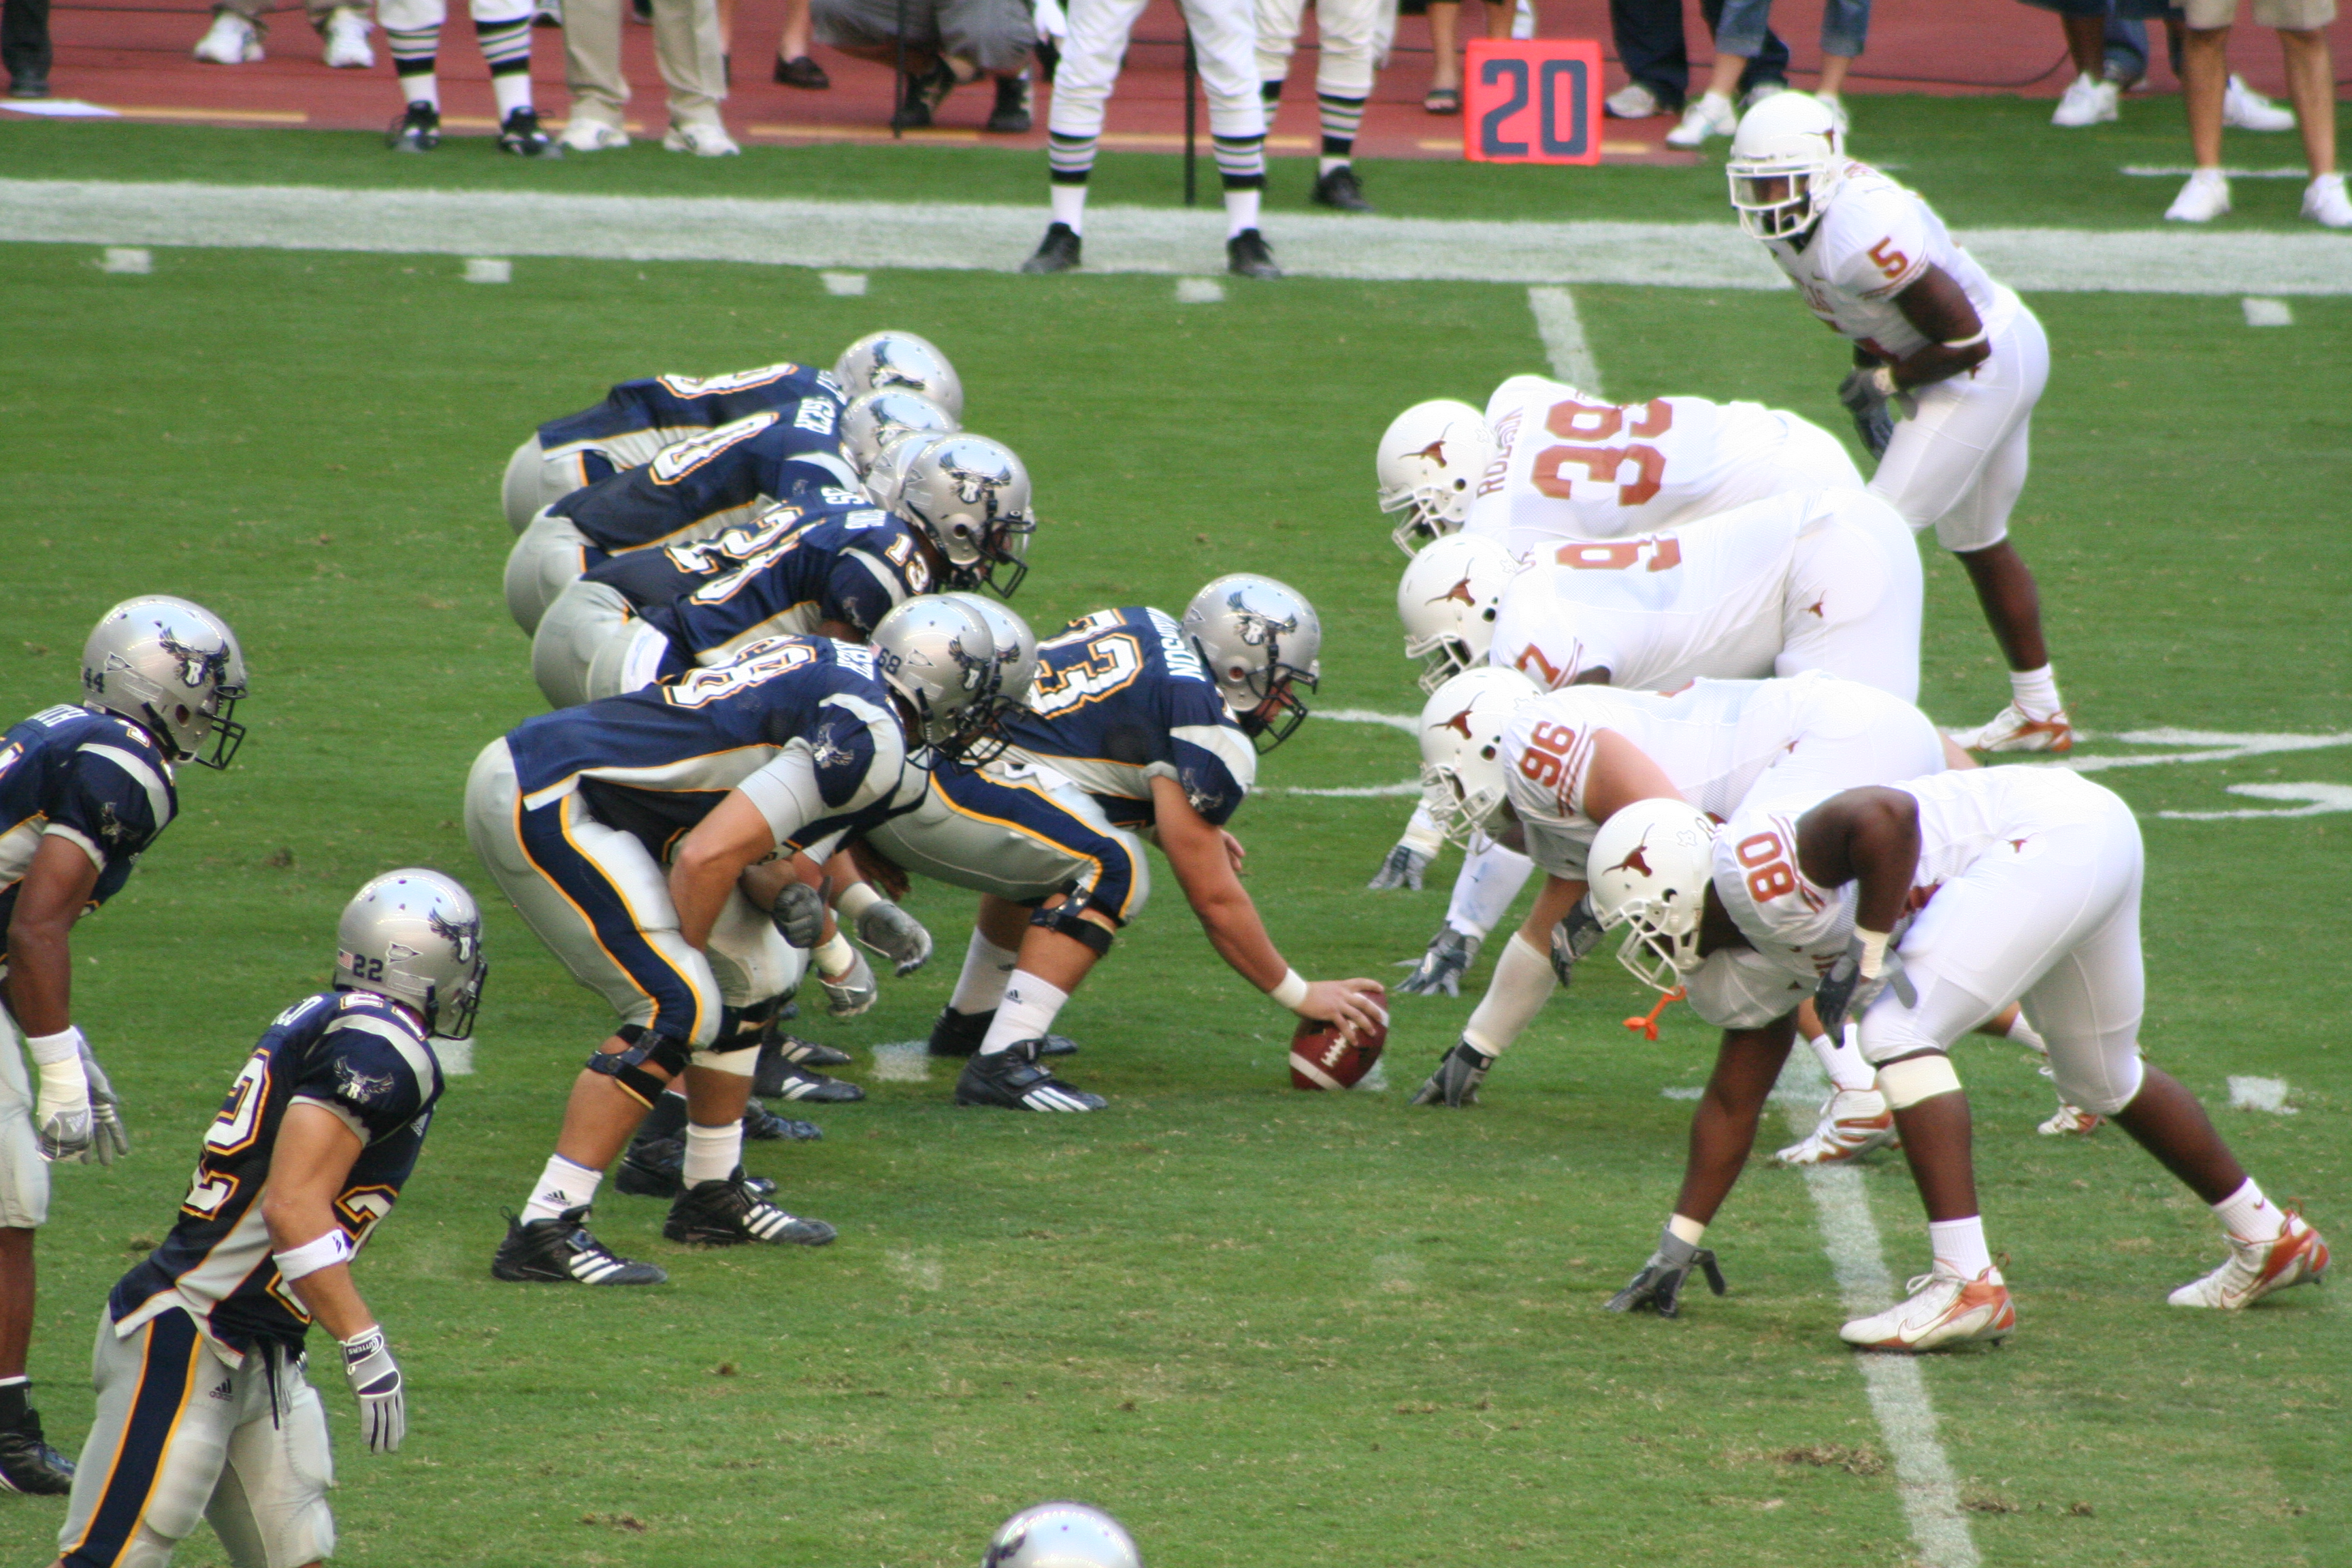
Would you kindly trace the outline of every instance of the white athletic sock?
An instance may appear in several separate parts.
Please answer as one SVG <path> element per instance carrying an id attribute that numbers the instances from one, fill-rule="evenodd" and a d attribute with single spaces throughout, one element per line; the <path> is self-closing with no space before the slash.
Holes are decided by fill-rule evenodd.
<path id="1" fill-rule="evenodd" d="M 2014 701 L 2031 719 L 2047 719 L 2063 708 L 2063 701 L 2054 680 L 2053 667 L 2047 664 L 2033 670 L 2011 672 Z"/>
<path id="2" fill-rule="evenodd" d="M 1825 1074 L 1838 1090 L 1856 1091 L 1871 1089 L 1875 1082 L 1875 1070 L 1863 1058 L 1850 1036 L 1842 1041 L 1824 1034 L 1812 1037 L 1809 1042 Z"/>
<path id="3" fill-rule="evenodd" d="M 1537 950 L 1519 931 L 1513 932 L 1498 960 L 1487 990 L 1465 1027 L 1464 1037 L 1474 1047 L 1491 1056 L 1497 1056 L 1511 1044 L 1551 996 L 1558 984 L 1547 954 Z"/>
<path id="4" fill-rule="evenodd" d="M 523 1223 L 558 1218 L 564 1211 L 591 1204 L 603 1178 L 603 1173 L 586 1168 L 555 1153 L 548 1159 L 541 1176 L 521 1214 Z"/>
<path id="5" fill-rule="evenodd" d="M 999 1054 L 1017 1043 L 1044 1037 L 1068 999 L 1068 994 L 1029 973 L 1016 970 L 1011 978 L 979 1051 L 983 1056 Z"/>
<path id="6" fill-rule="evenodd" d="M 740 1163 L 743 1127 L 740 1118 L 719 1127 L 709 1127 L 689 1121 L 686 1131 L 682 1181 L 689 1188 L 702 1182 L 727 1179 Z"/>
<path id="7" fill-rule="evenodd" d="M 2268 1202 L 2259 1186 L 2249 1177 L 2241 1188 L 2211 1208 L 2231 1237 L 2252 1245 L 2275 1240 L 2284 1229 L 2284 1213 Z"/>
<path id="8" fill-rule="evenodd" d="M 1258 188 L 1227 189 L 1223 195 L 1228 227 L 1228 238 L 1258 227 L 1262 192 Z"/>
<path id="9" fill-rule="evenodd" d="M 996 946 L 976 927 L 971 935 L 964 964 L 948 1005 L 952 1011 L 969 1016 L 990 1012 L 999 1005 L 1018 960 L 1016 952 Z"/>
<path id="10" fill-rule="evenodd" d="M 512 72 L 495 75 L 491 78 L 497 111 L 501 122 L 516 110 L 534 108 L 531 79 L 526 72 Z"/>
<path id="11" fill-rule="evenodd" d="M 2048 1053 L 2046 1041 L 2033 1026 L 2020 1007 L 2006 1032 L 2006 1038 L 2024 1046 L 2046 1057 Z"/>
<path id="12" fill-rule="evenodd" d="M 1050 186 L 1052 221 L 1065 225 L 1082 236 L 1087 187 L 1085 184 L 1069 184 L 1056 183 Z"/>
<path id="13" fill-rule="evenodd" d="M 1957 1220 L 1929 1223 L 1928 1228 L 1933 1257 L 1950 1265 L 1965 1279 L 1972 1279 L 1992 1266 L 1980 1215 Z"/>

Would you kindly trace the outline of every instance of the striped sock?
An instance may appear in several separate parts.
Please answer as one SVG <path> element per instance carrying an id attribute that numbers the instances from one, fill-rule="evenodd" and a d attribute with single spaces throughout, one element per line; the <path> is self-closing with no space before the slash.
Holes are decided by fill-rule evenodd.
<path id="1" fill-rule="evenodd" d="M 1340 97 L 1328 94 L 1318 94 L 1322 138 L 1318 174 L 1325 174 L 1351 161 L 1353 144 L 1365 110 L 1366 99 Z"/>
<path id="2" fill-rule="evenodd" d="M 1059 184 L 1084 184 L 1089 177 L 1097 151 L 1097 139 L 1095 135 L 1075 136 L 1051 131 L 1049 134 L 1048 158 L 1051 181 Z"/>
<path id="3" fill-rule="evenodd" d="M 1262 81 L 1261 91 L 1264 111 L 1264 122 L 1270 134 L 1279 109 L 1285 80 L 1278 79 Z"/>
<path id="4" fill-rule="evenodd" d="M 533 108 L 530 79 L 531 18 L 529 14 L 509 21 L 476 23 L 478 41 L 489 69 L 500 121 L 518 110 Z"/>
<path id="5" fill-rule="evenodd" d="M 1226 192 L 1261 189 L 1265 183 L 1265 172 L 1263 134 L 1243 137 L 1212 136 L 1214 156 Z"/>
<path id="6" fill-rule="evenodd" d="M 392 57 L 402 91 L 404 103 L 425 102 L 437 111 L 440 104 L 436 71 L 439 28 L 438 24 L 411 32 L 386 27 L 387 47 Z"/>

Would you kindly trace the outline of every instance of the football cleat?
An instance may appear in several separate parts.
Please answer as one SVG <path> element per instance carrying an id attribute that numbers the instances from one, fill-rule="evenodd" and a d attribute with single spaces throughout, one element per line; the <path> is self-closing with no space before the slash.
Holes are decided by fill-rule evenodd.
<path id="1" fill-rule="evenodd" d="M 590 1208 L 584 1205 L 564 1211 L 556 1218 L 525 1223 L 509 1213 L 509 1231 L 494 1257 L 490 1272 L 499 1279 L 516 1282 L 575 1282 L 591 1285 L 632 1286 L 667 1283 L 667 1272 L 657 1266 L 620 1258 L 601 1243 L 585 1228 Z"/>
<path id="2" fill-rule="evenodd" d="M 1412 1106 L 1441 1105 L 1450 1108 L 1461 1108 L 1478 1103 L 1478 1089 L 1496 1058 L 1479 1051 L 1464 1038 L 1444 1055 L 1437 1068 L 1407 1102 Z"/>
<path id="3" fill-rule="evenodd" d="M 824 1246 L 836 1238 L 836 1229 L 824 1221 L 797 1217 L 753 1195 L 739 1173 L 733 1178 L 703 1182 L 677 1194 L 662 1231 L 670 1241 L 700 1246 L 732 1246 L 753 1242 L 779 1245 Z"/>
<path id="4" fill-rule="evenodd" d="M 2052 125 L 2062 128 L 2082 128 L 2117 120 L 2120 85 L 2082 73 L 2068 86 L 2052 117 Z"/>
<path id="5" fill-rule="evenodd" d="M 684 1142 L 677 1138 L 640 1139 L 632 1142 L 614 1172 L 614 1187 L 625 1194 L 655 1197 L 676 1197 L 683 1189 Z M 740 1164 L 734 1173 L 756 1197 L 768 1198 L 775 1190 L 775 1184 L 767 1178 L 744 1176 Z"/>
<path id="6" fill-rule="evenodd" d="M 784 1088 L 795 1068 L 817 1068 L 849 1065 L 853 1059 L 847 1053 L 791 1035 L 779 1032 L 763 1040 L 753 1081 L 752 1096 L 762 1100 L 784 1098 Z"/>
<path id="7" fill-rule="evenodd" d="M 954 1096 L 956 1103 L 1044 1112 L 1086 1112 L 1106 1108 L 1108 1100 L 1056 1079 L 1049 1070 L 1036 1065 L 1042 1040 L 1021 1041 L 998 1053 L 972 1057 L 959 1077 Z"/>
<path id="8" fill-rule="evenodd" d="M 1906 1286 L 1906 1300 L 1878 1313 L 1849 1321 L 1839 1330 L 1843 1341 L 1864 1348 L 1913 1353 L 1976 1340 L 1997 1340 L 2016 1327 L 2014 1306 L 1998 1268 L 1990 1267 L 1970 1279 L 1945 1261 L 1937 1258 L 1929 1274 L 1913 1278 Z"/>
<path id="9" fill-rule="evenodd" d="M 1360 179 L 1351 163 L 1344 163 L 1319 176 L 1309 198 L 1316 204 L 1344 212 L 1365 213 L 1374 211 L 1373 205 L 1364 195 Z"/>
<path id="10" fill-rule="evenodd" d="M 1229 274 L 1259 279 L 1276 279 L 1284 276 L 1274 258 L 1269 246 L 1259 230 L 1252 227 L 1233 236 L 1226 242 Z"/>
<path id="11" fill-rule="evenodd" d="M 254 21 L 224 7 L 216 12 L 212 25 L 193 51 L 197 60 L 226 65 L 260 62 L 264 58 L 260 30 Z"/>
<path id="12" fill-rule="evenodd" d="M 929 1039 L 929 1054 L 935 1057 L 969 1058 L 977 1053 L 995 1016 L 995 1009 L 977 1014 L 962 1014 L 948 1005 L 935 1022 Z M 1067 1037 L 1050 1033 L 1041 1037 L 1036 1054 L 1039 1058 L 1072 1056 L 1079 1050 L 1076 1042 Z"/>
<path id="13" fill-rule="evenodd" d="M 60 1496 L 70 1493 L 76 1468 L 72 1461 L 47 1444 L 37 1412 L 28 1406 L 15 1427 L 0 1429 L 0 1486 L 22 1494 Z"/>
<path id="14" fill-rule="evenodd" d="M 750 1101 L 742 1118 L 743 1137 L 750 1142 L 794 1141 L 817 1141 L 822 1139 L 822 1130 L 813 1122 L 776 1116 L 755 1098 Z"/>
<path id="15" fill-rule="evenodd" d="M 339 6 L 330 14 L 324 37 L 323 61 L 331 68 L 373 68 L 374 58 L 369 40 L 370 24 L 365 11 L 347 6 Z"/>
<path id="16" fill-rule="evenodd" d="M 1664 137 L 1665 144 L 1677 149 L 1697 148 L 1714 135 L 1732 136 L 1737 127 L 1737 113 L 1727 100 L 1707 93 L 1688 104 L 1679 124 Z"/>
<path id="17" fill-rule="evenodd" d="M 1883 1095 L 1874 1089 L 1836 1089 L 1824 1103 L 1816 1128 L 1806 1139 L 1780 1150 L 1774 1158 L 1782 1164 L 1792 1166 L 1824 1165 L 1852 1162 L 1881 1148 L 1898 1146 L 1895 1119 Z"/>
<path id="18" fill-rule="evenodd" d="M 2066 712 L 2063 708 L 2044 718 L 2033 718 L 2012 701 L 1985 725 L 1957 739 L 1966 750 L 1993 752 L 2040 752 L 2063 753 L 2071 751 L 2075 737 Z"/>
<path id="19" fill-rule="evenodd" d="M 518 107 L 507 114 L 501 124 L 497 142 L 499 150 L 520 157 L 530 158 L 561 159 L 562 150 L 543 129 L 533 107 Z"/>
<path id="20" fill-rule="evenodd" d="M 2042 1136 L 2071 1136 L 2087 1135 L 2099 1126 L 2104 1119 L 2100 1116 L 2061 1100 L 2053 1113 L 2044 1121 L 2037 1124 L 2036 1131 Z"/>
<path id="21" fill-rule="evenodd" d="M 2231 74 L 2228 79 L 2223 106 L 2223 124 L 2227 127 L 2262 132 L 2280 132 L 2294 129 L 2296 121 L 2294 112 L 2277 105 L 2252 89 L 2237 75 Z"/>
<path id="22" fill-rule="evenodd" d="M 1050 225 L 1036 251 L 1024 262 L 1020 269 L 1023 273 L 1035 275 L 1057 273 L 1076 268 L 1081 265 L 1082 239 L 1079 234 L 1066 224 L 1056 222 Z"/>
<path id="23" fill-rule="evenodd" d="M 433 151 L 441 141 L 439 113 L 429 102 L 417 101 L 408 104 L 402 118 L 393 123 L 386 134 L 386 144 L 391 150 L 400 153 L 419 153 Z"/>
<path id="24" fill-rule="evenodd" d="M 824 1074 L 787 1064 L 772 1089 L 755 1084 L 755 1091 L 763 1099 L 824 1103 L 850 1103 L 866 1100 L 866 1093 L 860 1086 Z"/>
<path id="25" fill-rule="evenodd" d="M 2246 1243 L 2229 1237 L 2230 1257 L 2218 1269 L 2171 1292 L 2167 1300 L 2174 1306 L 2238 1310 L 2273 1292 L 2303 1283 L 2321 1283 L 2331 1258 L 2324 1237 L 2298 1215 L 2288 1212 L 2279 1237 L 2268 1242 Z"/>
<path id="26" fill-rule="evenodd" d="M 2200 168 L 2192 174 L 2166 212 L 2166 220 L 2193 223 L 2209 222 L 2231 211 L 2231 192 L 2226 175 L 2219 168 Z"/>

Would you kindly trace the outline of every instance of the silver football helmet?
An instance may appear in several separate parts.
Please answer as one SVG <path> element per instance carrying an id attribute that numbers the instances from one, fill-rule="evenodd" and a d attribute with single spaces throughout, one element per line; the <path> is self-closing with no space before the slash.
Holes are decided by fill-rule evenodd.
<path id="1" fill-rule="evenodd" d="M 928 397 L 903 388 L 886 388 L 860 395 L 849 404 L 839 418 L 839 429 L 845 458 L 863 481 L 868 477 L 888 446 L 900 436 L 912 432 L 952 433 L 960 428 L 957 420 Z"/>
<path id="2" fill-rule="evenodd" d="M 219 616 L 183 598 L 149 595 L 121 602 L 105 613 L 87 640 L 81 659 L 85 702 L 138 722 L 174 761 L 194 761 L 210 768 L 226 768 L 246 735 L 245 728 L 230 719 L 236 702 L 247 694 L 246 665 L 236 636 Z"/>
<path id="3" fill-rule="evenodd" d="M 1316 689 L 1319 681 L 1320 618 L 1305 597 L 1276 579 L 1253 574 L 1234 574 L 1213 580 L 1194 595 L 1181 618 L 1181 628 L 1260 752 L 1269 751 L 1294 733 L 1310 711 L 1294 689 Z"/>
<path id="4" fill-rule="evenodd" d="M 959 376 L 946 356 L 933 344 L 911 331 L 887 330 L 865 335 L 844 350 L 833 369 L 845 396 L 853 399 L 873 391 L 900 387 L 926 397 L 958 421 L 962 417 L 963 397 Z"/>
<path id="5" fill-rule="evenodd" d="M 961 432 L 929 440 L 902 459 L 904 475 L 890 509 L 917 525 L 948 562 L 947 586 L 966 591 L 985 585 L 1004 598 L 1015 592 L 1028 571 L 1024 556 L 1037 522 L 1031 511 L 1031 481 L 1021 458 L 1003 444 L 983 437 Z M 995 572 L 1006 568 L 1006 581 L 996 581 Z"/>
<path id="6" fill-rule="evenodd" d="M 373 992 L 404 1004 L 418 1014 L 429 1034 L 450 1039 L 470 1038 L 487 972 L 478 908 L 465 888 L 452 878 L 430 869 L 409 868 L 383 874 L 368 881 L 347 905 L 338 924 L 335 982 L 338 987 Z"/>
<path id="7" fill-rule="evenodd" d="M 1404 652 L 1425 662 L 1418 681 L 1424 691 L 1432 691 L 1453 676 L 1487 661 L 1504 589 L 1520 566 L 1505 548 L 1488 539 L 1458 533 L 1437 540 L 1415 555 L 1400 580 L 1396 606 L 1405 628 Z"/>
<path id="8" fill-rule="evenodd" d="M 1680 986 L 1682 975 L 1700 964 L 1698 943 L 1706 894 L 1712 878 L 1715 826 L 1704 812 L 1677 797 L 1639 800 L 1616 811 L 1597 831 L 1587 855 L 1591 907 L 1604 930 L 1629 926 L 1618 956 L 1624 967 L 1645 984 L 1664 993 Z"/>
<path id="9" fill-rule="evenodd" d="M 1000 757 L 1011 742 L 1003 729 L 1003 720 L 1025 708 L 1034 679 L 1037 662 L 1037 638 L 1022 616 L 991 596 L 966 591 L 941 595 L 975 610 L 988 626 L 993 641 L 997 668 L 987 730 L 964 748 L 963 760 L 968 765 L 981 766 Z"/>
<path id="10" fill-rule="evenodd" d="M 1402 516 L 1391 538 L 1408 556 L 1426 542 L 1455 532 L 1465 525 L 1475 490 L 1496 447 L 1481 410 L 1458 400 L 1438 399 L 1412 405 L 1394 418 L 1382 435 L 1376 451 L 1377 499 L 1383 512 Z"/>
<path id="11" fill-rule="evenodd" d="M 989 622 L 970 606 L 940 595 L 909 597 L 885 615 L 876 626 L 871 638 L 877 667 L 889 688 L 906 705 L 913 724 L 910 739 L 929 746 L 950 761 L 959 761 L 994 719 L 999 668 Z"/>
<path id="12" fill-rule="evenodd" d="M 1418 721 L 1424 808 L 1447 840 L 1467 850 L 1474 832 L 1492 837 L 1504 825 L 1509 763 L 1504 750 L 1505 733 L 1517 707 L 1539 691 L 1534 682 L 1517 670 L 1484 665 L 1445 680 L 1428 699 Z"/>
<path id="13" fill-rule="evenodd" d="M 1143 1568 L 1139 1553 L 1127 1531 L 1108 1512 L 1076 1502 L 1048 1502 L 1021 1511 L 1002 1526 L 989 1545 L 981 1568 Z"/>

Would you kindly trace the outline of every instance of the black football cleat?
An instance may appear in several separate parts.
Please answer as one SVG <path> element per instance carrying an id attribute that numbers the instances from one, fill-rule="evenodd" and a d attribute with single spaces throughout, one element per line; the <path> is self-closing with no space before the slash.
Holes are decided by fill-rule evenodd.
<path id="1" fill-rule="evenodd" d="M 558 1218 L 524 1223 L 509 1213 L 508 1233 L 494 1257 L 491 1268 L 494 1278 L 512 1282 L 575 1282 L 592 1285 L 626 1286 L 667 1283 L 667 1272 L 657 1266 L 622 1258 L 599 1243 L 585 1227 L 590 1207 L 583 1205 L 563 1212 Z"/>
<path id="2" fill-rule="evenodd" d="M 681 1139 L 639 1139 L 631 1144 L 613 1173 L 616 1189 L 625 1194 L 672 1199 L 684 1190 L 683 1171 L 685 1146 Z M 757 1197 L 772 1196 L 776 1184 L 764 1177 L 744 1177 L 740 1164 L 735 1173 Z"/>
<path id="3" fill-rule="evenodd" d="M 788 1034 L 779 1033 L 762 1040 L 753 1080 L 753 1096 L 761 1099 L 780 1099 L 784 1097 L 784 1087 L 793 1068 L 818 1068 L 850 1065 L 854 1058 L 845 1052 Z"/>
<path id="4" fill-rule="evenodd" d="M 930 1056 L 947 1058 L 970 1058 L 977 1053 L 995 1016 L 994 1008 L 982 1014 L 964 1014 L 946 1006 L 934 1024 L 927 1047 Z M 1040 1058 L 1076 1055 L 1079 1047 L 1067 1037 L 1050 1033 L 1041 1038 L 1035 1054 Z"/>
<path id="5" fill-rule="evenodd" d="M 502 122 L 497 142 L 501 151 L 525 158 L 561 159 L 562 149 L 541 127 L 534 109 L 521 106 L 509 112 Z"/>
<path id="6" fill-rule="evenodd" d="M 998 79 L 995 85 L 995 101 L 983 128 L 989 132 L 1007 134 L 1029 132 L 1034 123 L 1030 83 L 1025 77 Z"/>
<path id="7" fill-rule="evenodd" d="M 861 1101 L 867 1097 L 861 1087 L 830 1076 L 787 1065 L 773 1092 L 762 1096 L 790 1102 L 844 1103 Z"/>
<path id="8" fill-rule="evenodd" d="M 1310 199 L 1318 205 L 1349 213 L 1367 213 L 1375 209 L 1363 192 L 1352 163 L 1340 165 L 1318 177 Z"/>
<path id="9" fill-rule="evenodd" d="M 75 1464 L 47 1443 L 37 1410 L 27 1407 L 15 1426 L 0 1430 L 0 1485 L 12 1491 L 31 1495 L 64 1496 L 70 1492 L 75 1473 Z"/>
<path id="10" fill-rule="evenodd" d="M 386 135 L 386 144 L 392 151 L 412 153 L 430 152 L 438 146 L 441 139 L 439 113 L 434 106 L 425 100 L 409 103 L 403 117 L 393 123 Z"/>
<path id="11" fill-rule="evenodd" d="M 1019 268 L 1024 274 L 1037 275 L 1058 273 L 1076 268 L 1081 265 L 1082 239 L 1078 233 L 1065 223 L 1052 223 L 1036 250 Z"/>
<path id="12" fill-rule="evenodd" d="M 1108 1100 L 1064 1082 L 1036 1063 L 1042 1040 L 1022 1041 L 999 1053 L 971 1057 L 960 1075 L 954 1096 L 956 1103 L 1046 1112 L 1086 1112 L 1106 1108 Z"/>
<path id="13" fill-rule="evenodd" d="M 1234 275 L 1260 279 L 1280 279 L 1284 274 L 1274 260 L 1270 247 L 1258 228 L 1248 228 L 1227 240 L 1228 271 Z"/>
<path id="14" fill-rule="evenodd" d="M 751 1194 L 739 1172 L 733 1179 L 701 1183 L 677 1196 L 664 1226 L 663 1236 L 675 1242 L 702 1246 L 731 1246 L 755 1242 L 781 1245 L 824 1246 L 836 1238 L 835 1228 L 822 1221 L 797 1217 Z"/>
<path id="15" fill-rule="evenodd" d="M 743 1135 L 747 1142 L 793 1141 L 797 1142 L 822 1140 L 822 1129 L 813 1122 L 779 1117 L 771 1112 L 755 1098 L 748 1103 L 742 1121 Z"/>

